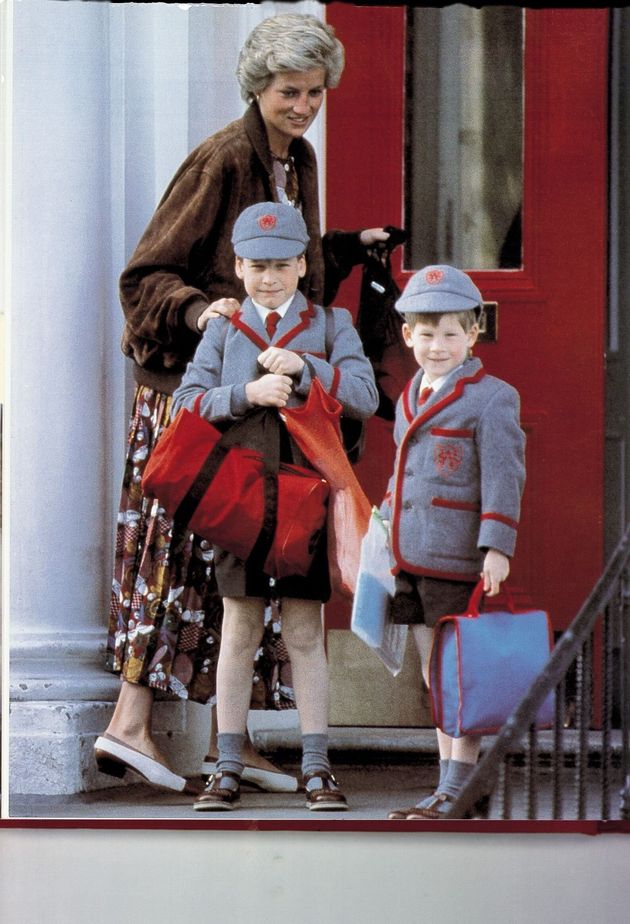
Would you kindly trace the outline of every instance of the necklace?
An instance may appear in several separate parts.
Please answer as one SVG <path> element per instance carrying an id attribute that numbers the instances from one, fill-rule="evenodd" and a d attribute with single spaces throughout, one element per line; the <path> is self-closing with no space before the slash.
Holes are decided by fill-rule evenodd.
<path id="1" fill-rule="evenodd" d="M 286 201 L 293 206 L 297 205 L 299 195 L 297 174 L 296 170 L 294 157 L 290 155 L 286 158 L 282 158 L 272 153 L 272 156 L 274 177 L 279 196 L 279 201 Z"/>

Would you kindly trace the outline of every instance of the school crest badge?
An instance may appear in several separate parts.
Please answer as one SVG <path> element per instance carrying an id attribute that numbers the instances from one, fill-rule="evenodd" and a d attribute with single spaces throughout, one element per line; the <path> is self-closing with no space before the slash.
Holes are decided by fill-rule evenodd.
<path id="1" fill-rule="evenodd" d="M 442 477 L 447 477 L 455 473 L 460 467 L 463 461 L 464 455 L 463 447 L 458 443 L 451 441 L 441 441 L 434 447 L 434 463 L 437 471 Z"/>

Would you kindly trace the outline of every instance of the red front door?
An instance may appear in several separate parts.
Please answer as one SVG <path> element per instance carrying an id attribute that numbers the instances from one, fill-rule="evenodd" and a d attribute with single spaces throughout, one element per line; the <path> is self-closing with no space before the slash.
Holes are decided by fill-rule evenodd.
<path id="1" fill-rule="evenodd" d="M 608 12 L 603 9 L 529 9 L 525 11 L 522 245 L 520 269 L 482 271 L 466 266 L 487 300 L 498 303 L 498 335 L 496 341 L 481 344 L 475 349 L 489 371 L 509 381 L 519 390 L 522 402 L 522 424 L 527 434 L 527 484 L 512 583 L 530 595 L 535 604 L 548 609 L 557 629 L 568 626 L 602 570 L 603 529 L 604 351 L 606 275 L 607 83 Z M 335 2 L 327 8 L 327 17 L 346 47 L 347 62 L 341 85 L 327 96 L 326 224 L 330 228 L 360 228 L 388 224 L 403 226 L 406 10 L 401 7 L 364 7 Z M 391 424 L 375 418 L 369 424 L 367 449 L 358 468 L 371 501 L 380 503 L 392 463 Z M 357 271 L 339 292 L 337 303 L 354 309 L 357 304 L 360 279 Z M 347 627 L 347 606 L 330 606 L 328 627 Z M 401 248 L 395 254 L 396 275 L 401 288 L 415 267 L 403 265 Z"/>

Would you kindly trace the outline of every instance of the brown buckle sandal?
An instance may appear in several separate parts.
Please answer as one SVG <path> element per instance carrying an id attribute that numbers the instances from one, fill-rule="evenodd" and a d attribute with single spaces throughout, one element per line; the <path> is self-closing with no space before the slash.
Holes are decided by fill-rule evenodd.
<path id="1" fill-rule="evenodd" d="M 228 771 L 223 771 L 211 775 L 204 791 L 194 803 L 193 808 L 198 811 L 231 811 L 240 806 L 240 777 L 235 773 Z M 235 789 L 220 786 L 223 777 L 235 779 L 239 784 Z"/>
<path id="2" fill-rule="evenodd" d="M 461 818 L 469 820 L 476 818 L 484 819 L 489 817 L 490 801 L 489 795 L 485 795 L 479 798 L 471 808 L 461 815 L 451 815 L 450 810 L 456 799 L 448 794 L 436 792 L 430 803 L 423 806 L 418 806 L 407 814 L 407 820 L 421 820 L 425 819 L 438 820 Z"/>
<path id="3" fill-rule="evenodd" d="M 314 771 L 304 775 L 304 784 L 306 788 L 306 807 L 312 811 L 346 811 L 348 807 L 347 800 L 341 791 L 335 778 L 329 771 Z M 314 780 L 320 780 L 321 786 L 309 788 L 308 784 Z"/>

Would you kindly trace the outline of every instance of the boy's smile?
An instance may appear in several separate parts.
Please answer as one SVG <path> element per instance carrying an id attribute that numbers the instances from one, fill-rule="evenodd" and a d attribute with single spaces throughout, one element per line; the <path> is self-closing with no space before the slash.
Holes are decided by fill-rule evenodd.
<path id="1" fill-rule="evenodd" d="M 412 348 L 417 363 L 422 368 L 430 382 L 446 375 L 464 362 L 470 349 L 476 341 L 478 334 L 478 325 L 474 325 L 470 331 L 466 332 L 455 314 L 446 313 L 439 316 L 439 322 L 435 325 L 418 321 L 412 329 L 407 323 L 403 324 L 403 336 L 407 345 Z"/>
<path id="2" fill-rule="evenodd" d="M 270 310 L 274 310 L 292 297 L 297 289 L 299 281 L 306 273 L 306 264 L 304 256 L 281 259 L 255 260 L 244 258 L 236 257 L 235 270 L 237 277 L 242 280 L 247 293 L 256 303 Z"/>

